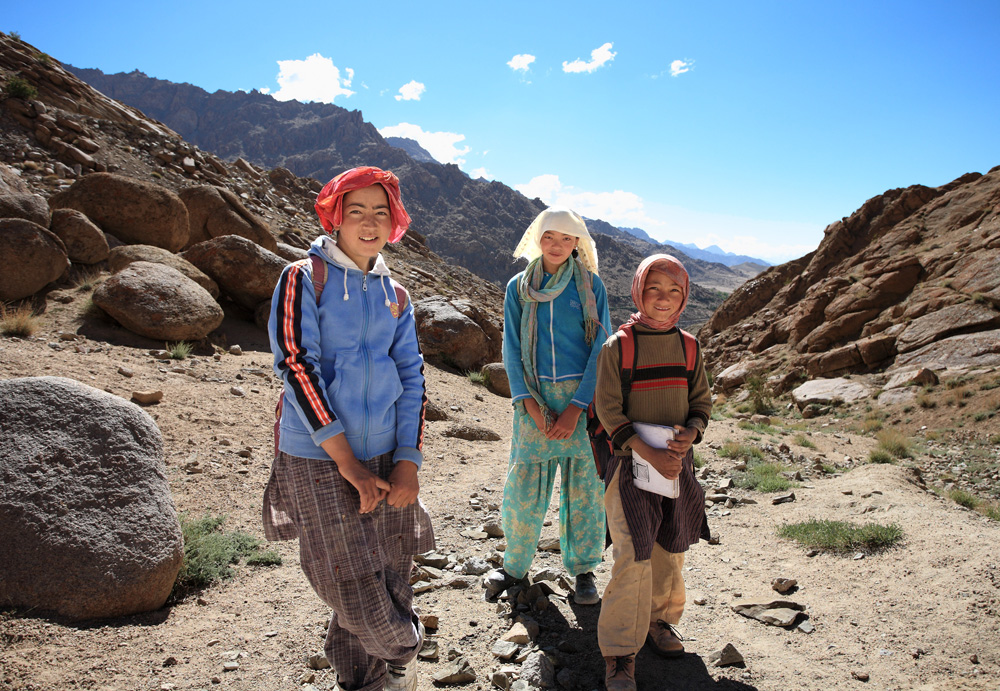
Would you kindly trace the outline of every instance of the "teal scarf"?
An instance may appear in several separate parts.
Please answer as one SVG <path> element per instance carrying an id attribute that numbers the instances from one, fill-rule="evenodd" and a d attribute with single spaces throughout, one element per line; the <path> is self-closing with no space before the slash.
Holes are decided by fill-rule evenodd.
<path id="1" fill-rule="evenodd" d="M 580 260 L 574 257 L 562 263 L 545 287 L 541 288 L 544 272 L 542 257 L 538 257 L 529 263 L 518 282 L 518 295 L 523 307 L 520 328 L 521 354 L 525 384 L 529 392 L 538 404 L 547 422 L 547 426 L 551 424 L 552 414 L 540 393 L 535 358 L 537 339 L 537 312 L 539 302 L 553 302 L 563 291 L 572 277 L 575 281 L 581 302 L 584 307 L 584 323 L 586 343 L 592 345 L 600 327 L 593 287 L 593 274 L 584 268 Z"/>

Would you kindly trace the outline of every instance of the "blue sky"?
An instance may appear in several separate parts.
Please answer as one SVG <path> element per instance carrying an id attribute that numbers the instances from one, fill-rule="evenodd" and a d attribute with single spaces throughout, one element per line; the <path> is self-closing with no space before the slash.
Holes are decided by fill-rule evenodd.
<path id="1" fill-rule="evenodd" d="M 793 2 L 477 2 L 281 3 L 136 3 L 47 1 L 42 12 L 23 0 L 0 0 L 0 31 L 13 32 L 59 61 L 112 73 L 137 69 L 151 76 L 214 90 L 258 89 L 283 99 L 326 101 L 361 113 L 384 133 L 415 138 L 438 159 L 537 196 L 621 226 L 638 226 L 661 240 L 711 245 L 780 262 L 816 248 L 826 225 L 854 211 L 867 199 L 895 187 L 944 184 L 963 174 L 1000 165 L 1000 2 L 996 0 Z"/>

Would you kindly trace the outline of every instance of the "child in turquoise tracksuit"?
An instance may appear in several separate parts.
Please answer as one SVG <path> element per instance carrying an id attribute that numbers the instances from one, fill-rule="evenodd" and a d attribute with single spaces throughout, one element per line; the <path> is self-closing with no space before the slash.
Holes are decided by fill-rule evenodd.
<path id="1" fill-rule="evenodd" d="M 587 432 L 585 412 L 592 401 L 596 380 L 596 358 L 611 329 L 606 290 L 598 275 L 596 250 L 582 218 L 570 209 L 550 208 L 542 212 L 527 229 L 514 254 L 530 261 L 525 270 L 511 279 L 506 289 L 503 354 L 514 407 L 512 446 L 501 511 L 507 544 L 503 567 L 488 575 L 484 584 L 492 596 L 526 575 L 531 565 L 552 491 L 557 467 L 561 471 L 560 544 L 565 569 L 576 578 L 576 603 L 595 604 L 599 601 L 593 571 L 601 561 L 605 538 L 603 484 L 597 474 Z"/>

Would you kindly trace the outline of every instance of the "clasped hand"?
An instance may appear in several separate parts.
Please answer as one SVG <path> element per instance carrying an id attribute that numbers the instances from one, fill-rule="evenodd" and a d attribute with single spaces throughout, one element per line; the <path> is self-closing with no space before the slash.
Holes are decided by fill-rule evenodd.
<path id="1" fill-rule="evenodd" d="M 557 417 L 553 412 L 549 411 L 550 418 L 546 419 L 537 402 L 532 398 L 527 398 L 524 403 L 525 409 L 534 422 L 537 428 L 544 433 L 547 439 L 554 440 L 562 440 L 569 439 L 575 430 L 579 418 L 583 411 L 580 407 L 570 404 Z"/>

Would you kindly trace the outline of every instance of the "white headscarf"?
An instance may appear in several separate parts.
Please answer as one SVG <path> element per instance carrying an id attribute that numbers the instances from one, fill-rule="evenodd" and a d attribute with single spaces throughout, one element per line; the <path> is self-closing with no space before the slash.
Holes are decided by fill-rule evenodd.
<path id="1" fill-rule="evenodd" d="M 596 246 L 582 217 L 569 208 L 552 206 L 541 212 L 527 228 L 513 253 L 513 257 L 524 257 L 530 262 L 542 254 L 539 242 L 545 231 L 551 230 L 579 238 L 578 253 L 584 268 L 596 274 L 598 270 L 598 263 Z"/>

